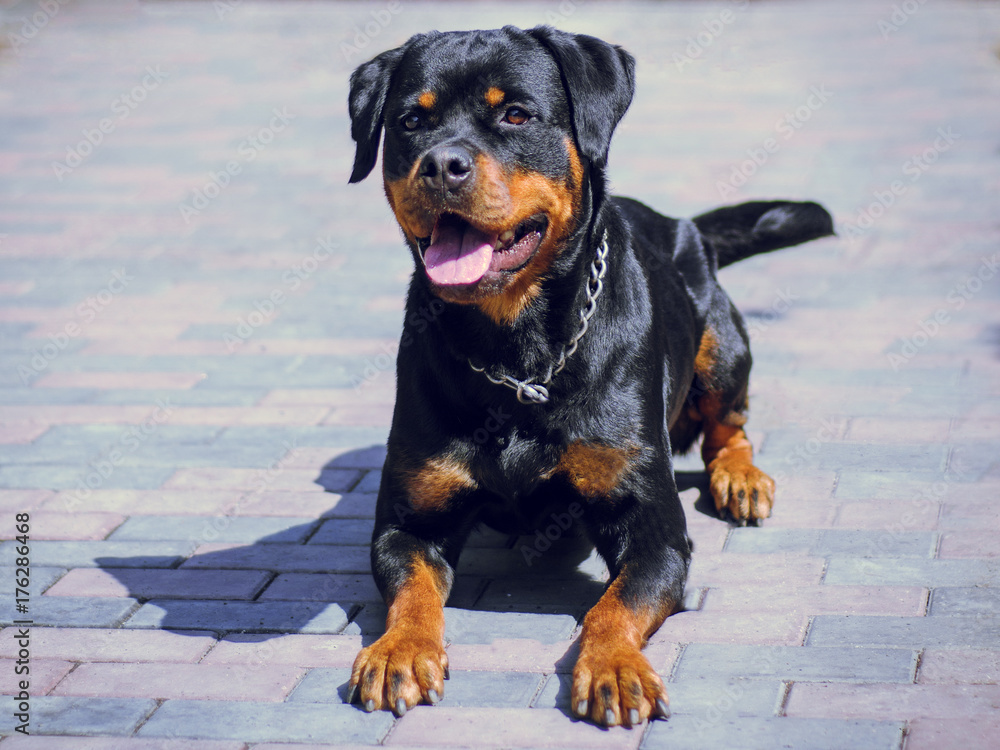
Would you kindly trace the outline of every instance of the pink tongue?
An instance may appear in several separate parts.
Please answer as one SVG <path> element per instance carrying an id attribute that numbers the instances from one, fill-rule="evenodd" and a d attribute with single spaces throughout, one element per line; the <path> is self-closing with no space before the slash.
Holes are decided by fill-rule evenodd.
<path id="1" fill-rule="evenodd" d="M 430 246 L 425 250 L 424 259 L 427 274 L 434 283 L 441 285 L 454 285 L 471 284 L 480 280 L 489 268 L 492 258 L 493 249 L 497 240 L 497 235 L 489 235 L 460 220 L 443 220 L 439 219 L 433 231 Z"/>

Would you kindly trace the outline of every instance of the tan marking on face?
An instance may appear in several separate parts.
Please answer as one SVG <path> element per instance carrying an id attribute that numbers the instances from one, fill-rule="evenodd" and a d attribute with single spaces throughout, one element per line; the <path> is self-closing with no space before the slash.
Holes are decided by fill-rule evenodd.
<path id="1" fill-rule="evenodd" d="M 433 109 L 437 101 L 437 95 L 432 91 L 424 91 L 418 99 L 418 103 L 423 109 L 428 110 Z"/>
<path id="2" fill-rule="evenodd" d="M 505 92 L 497 87 L 490 87 L 485 94 L 485 100 L 491 107 L 495 107 L 502 103 L 505 97 Z"/>
<path id="3" fill-rule="evenodd" d="M 517 226 L 534 215 L 544 214 L 549 222 L 541 244 L 524 268 L 512 273 L 501 289 L 481 289 L 472 293 L 444 288 L 437 291 L 443 299 L 462 304 L 475 304 L 498 325 L 510 325 L 540 292 L 542 281 L 575 225 L 582 198 L 583 171 L 581 161 L 571 140 L 566 140 L 570 169 L 566 179 L 554 179 L 535 172 L 508 169 L 486 154 L 476 156 L 475 183 L 451 204 L 445 207 L 440 196 L 429 193 L 422 184 L 419 174 L 419 158 L 411 167 L 406 176 L 384 182 L 387 199 L 404 233 L 411 242 L 431 236 L 437 216 L 444 210 L 456 213 L 486 232 L 500 234 Z"/>

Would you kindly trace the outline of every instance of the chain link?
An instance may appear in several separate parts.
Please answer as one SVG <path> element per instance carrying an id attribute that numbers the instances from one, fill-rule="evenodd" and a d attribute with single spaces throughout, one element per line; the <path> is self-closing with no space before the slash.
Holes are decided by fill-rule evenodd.
<path id="1" fill-rule="evenodd" d="M 548 387 L 554 376 L 563 370 L 568 360 L 576 351 L 580 341 L 588 331 L 590 321 L 597 309 L 597 301 L 603 290 L 603 280 L 607 271 L 607 259 L 609 251 L 606 231 L 591 266 L 586 292 L 586 305 L 579 311 L 580 327 L 577 332 L 563 348 L 556 362 L 549 366 L 546 376 L 536 383 L 529 379 L 520 380 L 505 374 L 495 378 L 483 367 L 478 367 L 469 359 L 469 365 L 474 371 L 482 373 L 491 382 L 497 385 L 503 385 L 516 391 L 518 401 L 524 404 L 543 404 L 549 401 Z"/>

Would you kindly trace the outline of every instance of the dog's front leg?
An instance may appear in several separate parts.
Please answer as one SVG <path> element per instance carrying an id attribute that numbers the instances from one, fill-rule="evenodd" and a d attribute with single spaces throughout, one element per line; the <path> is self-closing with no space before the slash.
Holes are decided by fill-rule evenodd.
<path id="1" fill-rule="evenodd" d="M 348 702 L 359 701 L 366 711 L 390 709 L 400 716 L 419 703 L 437 704 L 444 692 L 443 680 L 447 678 L 448 661 L 444 646 L 445 621 L 443 608 L 452 584 L 454 572 L 438 551 L 417 537 L 395 526 L 387 526 L 376 531 L 372 546 L 373 573 L 388 606 L 385 635 L 361 651 L 354 662 L 348 690 Z"/>
<path id="2" fill-rule="evenodd" d="M 605 517 L 589 519 L 590 534 L 610 567 L 613 577 L 603 596 L 585 617 L 581 633 L 579 657 L 573 673 L 572 708 L 575 714 L 601 725 L 637 725 L 651 717 L 669 716 L 668 697 L 662 680 L 641 651 L 646 641 L 681 603 L 689 558 L 688 544 L 679 500 L 671 480 L 667 509 L 658 503 L 631 499 L 616 502 L 631 506 L 622 517 L 615 518 L 601 503 L 614 501 L 594 501 L 590 506 L 594 516 Z"/>

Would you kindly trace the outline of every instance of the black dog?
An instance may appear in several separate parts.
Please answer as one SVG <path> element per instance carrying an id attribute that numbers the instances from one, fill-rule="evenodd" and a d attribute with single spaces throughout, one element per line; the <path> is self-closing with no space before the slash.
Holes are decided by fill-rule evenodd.
<path id="1" fill-rule="evenodd" d="M 606 592 L 584 618 L 572 688 L 573 711 L 602 725 L 634 725 L 669 712 L 664 684 L 639 649 L 681 601 L 691 550 L 670 456 L 689 449 L 699 435 L 716 507 L 742 524 L 769 517 L 775 483 L 752 464 L 752 449 L 743 430 L 751 359 L 743 320 L 716 280 L 718 266 L 832 233 L 828 212 L 814 203 L 758 202 L 720 209 L 688 221 L 666 218 L 634 200 L 607 196 L 604 173 L 610 141 L 634 94 L 634 60 L 627 52 L 597 39 L 541 27 L 526 31 L 507 26 L 501 30 L 423 34 L 359 67 L 352 76 L 349 104 L 357 150 L 351 182 L 363 180 L 375 166 L 381 130 L 385 130 L 383 160 L 386 195 L 415 261 L 397 367 L 397 393 L 371 548 L 373 575 L 389 607 L 385 635 L 358 655 L 350 681 L 349 700 L 402 714 L 417 703 L 437 703 L 447 674 L 444 609 L 463 542 L 477 523 L 524 530 L 577 502 L 582 509 L 580 521 L 612 572 Z"/>

